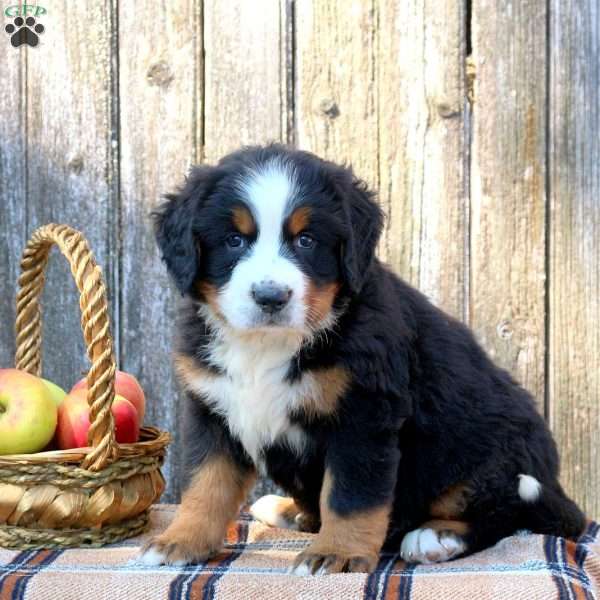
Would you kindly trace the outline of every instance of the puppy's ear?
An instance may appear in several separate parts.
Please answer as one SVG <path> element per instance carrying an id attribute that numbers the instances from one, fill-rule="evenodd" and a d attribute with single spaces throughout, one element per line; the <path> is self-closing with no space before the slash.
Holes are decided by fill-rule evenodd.
<path id="1" fill-rule="evenodd" d="M 337 193 L 340 197 L 348 228 L 348 233 L 342 249 L 342 271 L 349 290 L 354 294 L 359 294 L 375 254 L 376 246 L 383 227 L 383 213 L 375 200 L 375 194 L 369 190 L 365 182 L 355 177 L 350 169 L 343 169 L 338 172 L 337 183 Z"/>
<path id="2" fill-rule="evenodd" d="M 203 166 L 194 168 L 189 175 L 183 188 L 177 192 L 165 196 L 167 201 L 152 213 L 156 238 L 163 259 L 172 278 L 182 294 L 189 293 L 199 272 L 200 262 L 200 244 L 195 235 L 194 226 L 198 211 L 209 193 L 215 179 L 216 167 Z"/>

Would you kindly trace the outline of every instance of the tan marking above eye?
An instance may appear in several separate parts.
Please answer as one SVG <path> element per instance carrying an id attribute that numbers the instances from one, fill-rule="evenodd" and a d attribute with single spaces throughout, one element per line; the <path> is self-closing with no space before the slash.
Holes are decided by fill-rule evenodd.
<path id="1" fill-rule="evenodd" d="M 237 206 L 232 209 L 232 220 L 234 225 L 241 234 L 248 236 L 254 234 L 256 231 L 256 225 L 253 217 L 248 208 L 241 206 Z"/>
<path id="2" fill-rule="evenodd" d="M 288 219 L 287 224 L 287 228 L 290 234 L 294 237 L 307 228 L 310 220 L 311 210 L 309 206 L 303 206 L 294 210 Z"/>

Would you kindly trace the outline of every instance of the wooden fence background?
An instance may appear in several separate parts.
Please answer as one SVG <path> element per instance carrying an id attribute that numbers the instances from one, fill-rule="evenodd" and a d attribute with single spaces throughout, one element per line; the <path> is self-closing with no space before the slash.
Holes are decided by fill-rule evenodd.
<path id="1" fill-rule="evenodd" d="M 600 47 L 600 12 L 597 0 L 362 0 L 175 0 L 171 2 L 99 0 L 43 0 L 45 32 L 40 47 L 15 49 L 0 38 L 0 366 L 10 366 L 13 354 L 14 294 L 21 248 L 34 227 L 51 221 L 66 222 L 84 231 L 104 268 L 111 292 L 111 314 L 120 367 L 140 377 L 149 399 L 148 420 L 177 433 L 179 412 L 169 359 L 175 297 L 155 247 L 147 214 L 163 193 L 179 183 L 191 162 L 211 161 L 244 143 L 281 139 L 333 159 L 349 161 L 380 193 L 380 200 L 389 217 L 379 253 L 400 274 L 427 293 L 437 304 L 472 325 L 484 346 L 534 393 L 562 449 L 563 482 L 594 518 L 600 517 Z M 54 257 L 46 286 L 44 317 L 45 375 L 68 388 L 86 368 L 76 294 L 64 261 Z M 181 445 L 175 441 L 166 469 L 169 485 L 165 500 L 177 499 Z"/>

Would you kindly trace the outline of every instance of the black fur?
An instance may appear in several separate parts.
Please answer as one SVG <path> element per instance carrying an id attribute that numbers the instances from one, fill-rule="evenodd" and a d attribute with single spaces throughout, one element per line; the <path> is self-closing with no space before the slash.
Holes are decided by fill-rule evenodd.
<path id="1" fill-rule="evenodd" d="M 156 238 L 164 260 L 175 283 L 182 294 L 190 293 L 194 282 L 199 274 L 200 258 L 200 248 L 198 230 L 201 224 L 197 216 L 219 175 L 219 170 L 212 167 L 195 167 L 192 171 L 183 188 L 176 194 L 166 195 L 168 201 L 163 205 L 162 209 L 153 213 Z"/>
<path id="2" fill-rule="evenodd" d="M 469 552 L 481 549 L 520 528 L 563 536 L 576 536 L 584 527 L 584 516 L 558 484 L 558 457 L 554 442 L 530 395 L 503 370 L 492 363 L 465 326 L 442 312 L 373 257 L 382 225 L 382 215 L 368 189 L 348 170 L 305 153 L 275 146 L 242 150 L 222 160 L 217 167 L 196 169 L 182 192 L 168 203 L 157 218 L 157 238 L 167 265 L 181 291 L 189 296 L 181 313 L 179 350 L 211 370 L 204 351 L 213 333 L 194 308 L 203 299 L 193 293 L 193 281 L 203 279 L 220 286 L 236 263 L 234 259 L 223 257 L 220 242 L 228 230 L 225 206 L 236 200 L 226 176 L 243 174 L 250 166 L 277 155 L 293 162 L 312 205 L 316 230 L 324 241 L 321 256 L 298 258 L 305 273 L 318 283 L 337 281 L 341 286 L 334 305 L 339 315 L 332 331 L 301 348 L 289 365 L 287 379 L 294 383 L 305 373 L 336 365 L 349 372 L 351 382 L 333 417 L 316 418 L 299 410 L 290 418 L 303 429 L 309 441 L 302 456 L 279 444 L 264 449 L 265 464 L 271 477 L 305 506 L 317 512 L 324 469 L 329 468 L 335 483 L 329 503 L 334 512 L 345 516 L 389 503 L 393 505 L 387 544 L 397 549 L 403 535 L 429 519 L 430 504 L 452 484 L 467 483 L 472 493 L 462 519 L 472 524 L 468 536 Z M 194 466 L 209 452 L 231 452 L 243 468 L 249 468 L 250 459 L 228 430 L 226 421 L 216 418 L 200 399 L 190 396 L 187 444 Z M 519 474 L 533 475 L 542 485 L 541 497 L 529 505 L 517 494 Z"/>

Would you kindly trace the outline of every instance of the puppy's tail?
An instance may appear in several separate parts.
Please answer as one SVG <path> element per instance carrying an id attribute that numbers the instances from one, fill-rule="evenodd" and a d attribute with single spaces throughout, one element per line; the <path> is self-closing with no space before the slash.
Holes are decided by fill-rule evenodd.
<path id="1" fill-rule="evenodd" d="M 522 474 L 518 475 L 518 495 L 522 503 L 523 526 L 536 533 L 572 538 L 579 536 L 584 530 L 586 523 L 585 516 L 579 508 L 564 492 L 558 482 L 549 485 L 543 484 L 531 475 Z"/>

